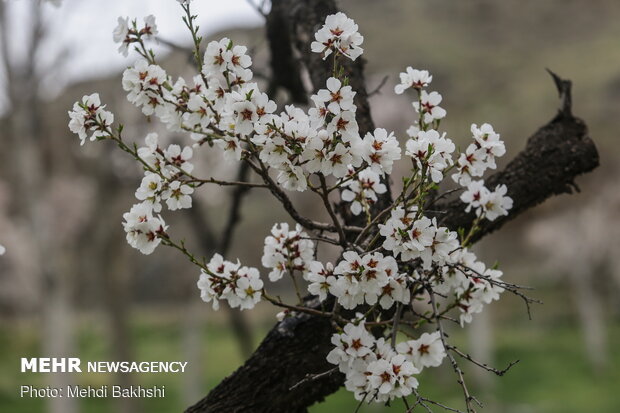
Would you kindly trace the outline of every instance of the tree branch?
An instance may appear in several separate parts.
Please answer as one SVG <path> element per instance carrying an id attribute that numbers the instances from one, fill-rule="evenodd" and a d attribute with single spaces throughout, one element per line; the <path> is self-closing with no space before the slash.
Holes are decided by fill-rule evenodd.
<path id="1" fill-rule="evenodd" d="M 483 220 L 481 230 L 472 236 L 475 242 L 483 236 L 496 230 L 526 210 L 541 203 L 552 196 L 566 193 L 570 194 L 576 189 L 575 178 L 580 175 L 591 171 L 599 165 L 599 158 L 597 150 L 588 133 L 587 125 L 580 119 L 571 115 L 571 81 L 561 79 L 552 73 L 561 98 L 561 107 L 556 116 L 528 139 L 526 146 L 504 169 L 490 176 L 486 181 L 487 187 L 492 190 L 498 185 L 505 184 L 508 188 L 508 195 L 513 199 L 514 203 L 509 215 L 500 217 L 494 221 Z M 468 232 L 475 217 L 473 213 L 465 213 L 463 201 L 457 200 L 436 205 L 433 209 L 449 213 L 436 218 L 444 225 L 454 230 L 461 228 Z"/>
<path id="2" fill-rule="evenodd" d="M 309 384 L 290 389 L 310 374 L 319 374 L 332 368 L 325 358 L 331 349 L 330 338 L 334 332 L 330 320 L 305 314 L 297 314 L 279 323 L 272 329 L 251 358 L 240 368 L 216 387 L 208 396 L 187 410 L 187 412 L 202 412 L 241 411 L 282 413 L 287 412 L 306 412 L 307 407 L 322 400 L 341 386 L 344 378 L 341 374 L 335 374 L 318 379 Z M 484 225 L 473 239 L 477 240 L 499 228 L 505 223 L 553 195 L 571 192 L 571 185 L 576 177 L 593 169 L 598 165 L 598 154 L 594 144 L 587 134 L 587 129 L 583 121 L 561 111 L 552 121 L 538 130 L 528 141 L 526 148 L 503 170 L 493 175 L 488 181 L 491 185 L 506 184 L 515 202 L 509 216 Z M 469 228 L 476 217 L 472 214 L 465 214 L 462 202 L 458 200 L 443 205 L 447 212 L 442 220 L 443 224 L 454 230 L 460 227 Z"/>
<path id="3" fill-rule="evenodd" d="M 329 339 L 334 332 L 331 320 L 302 313 L 292 315 L 276 325 L 269 333 L 249 360 L 230 376 L 225 379 L 204 398 L 186 412 L 210 412 L 305 413 L 308 407 L 336 391 L 343 383 L 344 377 L 340 373 L 323 376 L 319 374 L 334 368 L 325 359 L 332 346 Z M 564 89 L 562 109 L 554 119 L 535 133 L 528 141 L 526 148 L 503 170 L 495 174 L 487 181 L 490 187 L 505 183 L 515 203 L 510 215 L 487 224 L 473 237 L 474 241 L 499 228 L 506 222 L 553 195 L 571 192 L 576 177 L 593 169 L 598 165 L 598 154 L 583 121 L 572 116 L 566 102 L 571 82 L 559 82 Z M 329 66 L 317 55 L 309 52 L 313 34 L 327 15 L 336 12 L 334 0 L 273 0 L 287 19 L 293 32 L 292 38 L 300 52 L 302 61 L 308 69 L 315 89 L 321 87 L 329 74 Z M 356 92 L 357 115 L 361 134 L 374 129 L 365 92 L 362 60 L 346 64 L 345 69 Z M 433 209 L 447 211 L 439 217 L 443 224 L 454 230 L 460 227 L 469 229 L 475 217 L 464 212 L 464 206 L 460 200 L 440 204 Z M 309 375 L 320 375 L 310 383 L 300 383 Z M 317 302 L 309 300 L 304 305 L 320 308 Z M 377 205 L 378 212 L 391 204 L 389 202 Z M 347 216 L 344 223 L 352 225 Z"/>

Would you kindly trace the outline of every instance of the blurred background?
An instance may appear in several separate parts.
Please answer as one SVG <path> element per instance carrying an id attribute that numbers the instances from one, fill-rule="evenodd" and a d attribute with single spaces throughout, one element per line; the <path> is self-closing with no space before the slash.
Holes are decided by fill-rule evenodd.
<path id="1" fill-rule="evenodd" d="M 111 35 L 118 16 L 142 17 L 155 14 L 162 40 L 154 48 L 169 74 L 190 77 L 193 70 L 187 50 L 191 40 L 181 21 L 181 10 L 175 0 L 128 2 L 1 0 L 0 11 L 0 241 L 8 250 L 0 260 L 0 412 L 170 412 L 183 410 L 238 367 L 274 323 L 277 310 L 263 303 L 253 312 L 214 311 L 200 300 L 196 284 L 199 272 L 174 251 L 161 247 L 148 258 L 126 245 L 120 219 L 134 202 L 133 194 L 140 181 L 140 168 L 109 143 L 80 145 L 77 137 L 69 132 L 67 110 L 83 95 L 98 91 L 107 106 L 125 126 L 125 136 L 138 143 L 154 129 L 168 142 L 189 138 L 169 134 L 156 121 L 150 122 L 127 102 L 120 81 L 122 70 L 134 61 L 118 54 Z M 555 197 L 476 245 L 476 251 L 489 265 L 498 260 L 507 280 L 536 288 L 530 295 L 545 303 L 534 307 L 531 321 L 521 300 L 507 294 L 475 319 L 469 329 L 451 331 L 452 339 L 478 358 L 502 368 L 511 360 L 522 360 L 503 378 L 464 363 L 467 378 L 489 412 L 620 412 L 620 250 L 620 183 L 618 125 L 620 98 L 620 2 L 613 0 L 504 0 L 434 0 L 341 0 L 340 7 L 359 24 L 364 41 L 368 86 L 375 123 L 402 137 L 414 114 L 406 98 L 392 93 L 399 74 L 407 66 L 430 70 L 434 76 L 432 89 L 442 93 L 448 116 L 442 126 L 461 147 L 469 138 L 469 124 L 490 122 L 506 142 L 508 150 L 504 163 L 522 149 L 528 136 L 554 116 L 559 99 L 545 67 L 573 81 L 574 113 L 585 120 L 601 153 L 601 168 L 577 181 L 582 191 L 576 195 Z M 193 2 L 203 34 L 209 38 L 229 37 L 252 50 L 256 77 L 262 81 L 270 76 L 262 16 L 248 1 L 197 0 Z M 79 355 L 84 360 L 189 361 L 189 370 L 186 374 L 63 375 L 19 373 L 19 357 Z M 195 197 L 192 211 L 166 215 L 174 236 L 185 238 L 191 250 L 210 258 L 229 211 L 231 192 L 212 187 Z M 260 267 L 263 239 L 274 222 L 288 221 L 280 207 L 263 192 L 246 195 L 228 258 L 239 257 L 244 264 Z M 113 400 L 103 399 L 19 399 L 19 385 L 119 384 L 166 385 L 166 399 Z M 420 393 L 457 408 L 463 404 L 460 389 L 449 366 L 423 372 Z M 353 412 L 357 403 L 343 390 L 310 412 Z M 197 158 L 198 169 L 226 177 L 236 172 L 209 150 Z M 361 412 L 404 411 L 403 407 L 363 406 Z M 296 196 L 300 209 L 311 214 L 317 205 Z M 287 102 L 287 95 L 279 94 L 279 104 Z"/>

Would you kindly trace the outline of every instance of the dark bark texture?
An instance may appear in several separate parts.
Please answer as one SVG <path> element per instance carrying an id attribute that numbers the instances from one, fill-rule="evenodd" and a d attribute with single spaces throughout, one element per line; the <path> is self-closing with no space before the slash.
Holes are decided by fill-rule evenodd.
<path id="1" fill-rule="evenodd" d="M 572 192 L 579 189 L 574 181 L 577 176 L 593 170 L 599 165 L 599 156 L 595 145 L 589 136 L 586 124 L 580 119 L 573 116 L 571 110 L 571 81 L 561 79 L 550 71 L 556 84 L 561 100 L 561 107 L 556 116 L 528 139 L 526 146 L 504 169 L 486 178 L 486 186 L 493 190 L 497 185 L 504 184 L 508 187 L 508 195 L 513 199 L 514 203 L 509 215 L 500 217 L 494 221 L 485 220 L 481 223 L 482 229 L 472 238 L 475 242 L 483 236 L 496 230 L 526 210 L 539 204 L 554 195 Z M 439 218 L 444 225 L 454 230 L 462 228 L 468 231 L 475 217 L 473 213 L 465 213 L 462 202 L 457 199 L 433 209 L 448 212 L 445 217 Z"/>
<path id="2" fill-rule="evenodd" d="M 205 397 L 187 410 L 187 412 L 216 413 L 304 413 L 311 404 L 319 402 L 342 386 L 345 377 L 339 373 L 325 376 L 290 389 L 309 375 L 326 372 L 332 368 L 325 358 L 331 348 L 330 339 L 334 331 L 329 319 L 301 314 L 297 314 L 277 324 L 267 335 L 259 347 L 245 364 L 224 380 Z M 501 227 L 504 223 L 553 195 L 571 192 L 577 176 L 590 171 L 598 165 L 598 155 L 595 145 L 589 137 L 585 123 L 572 116 L 570 108 L 570 82 L 554 77 L 562 98 L 562 108 L 555 118 L 541 128 L 529 139 L 525 149 L 504 168 L 487 179 L 490 189 L 500 184 L 506 184 L 515 203 L 510 215 L 484 225 L 474 238 L 478 239 Z M 273 6 L 280 18 L 286 20 L 290 40 L 298 51 L 302 62 L 309 72 L 315 89 L 320 88 L 331 72 L 331 64 L 309 51 L 313 35 L 327 15 L 336 12 L 334 0 L 273 0 Z M 357 91 L 358 119 L 361 134 L 373 129 L 363 76 L 363 60 L 359 60 L 345 65 L 353 87 Z M 475 216 L 464 212 L 464 205 L 458 200 L 439 204 L 435 209 L 447 212 L 439 217 L 443 224 L 454 230 L 471 226 Z M 282 59 L 292 59 L 293 48 L 279 47 Z"/>

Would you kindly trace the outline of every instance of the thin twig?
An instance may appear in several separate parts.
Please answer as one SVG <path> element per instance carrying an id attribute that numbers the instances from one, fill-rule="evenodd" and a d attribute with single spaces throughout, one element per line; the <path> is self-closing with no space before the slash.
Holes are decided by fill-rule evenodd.
<path id="1" fill-rule="evenodd" d="M 265 188 L 269 187 L 265 184 L 247 182 L 239 181 L 228 181 L 220 180 L 213 178 L 197 178 L 191 179 L 186 181 L 186 183 L 193 183 L 197 186 L 201 186 L 209 183 L 216 184 L 222 186 L 234 186 L 250 188 Z"/>
<path id="2" fill-rule="evenodd" d="M 328 194 L 328 190 L 325 178 L 320 172 L 318 175 L 320 180 L 321 187 L 321 191 L 319 193 L 323 201 L 325 207 L 332 220 L 335 227 L 338 233 L 339 237 L 339 241 L 342 246 L 346 248 L 347 244 L 346 236 L 338 219 L 334 212 L 329 200 Z"/>
<path id="3" fill-rule="evenodd" d="M 435 405 L 444 409 L 450 411 L 457 413 L 465 413 L 461 411 L 461 410 L 447 406 L 438 402 L 432 400 L 421 396 L 417 390 L 418 389 L 414 389 L 414 393 L 417 399 L 417 403 L 424 407 L 428 412 L 433 413 L 431 409 L 424 403 L 429 403 Z M 407 412 L 405 413 L 410 413 L 414 409 L 415 405 Z"/>
<path id="4" fill-rule="evenodd" d="M 456 347 L 452 345 L 448 345 L 447 349 L 453 351 L 460 356 L 465 359 L 482 368 L 499 376 L 502 376 L 510 370 L 513 366 L 517 364 L 520 360 L 511 361 L 507 367 L 501 370 L 488 365 L 486 363 L 480 362 L 474 359 L 468 354 L 463 352 Z"/>
<path id="5" fill-rule="evenodd" d="M 381 90 L 384 86 L 389 78 L 389 76 L 387 75 L 385 75 L 380 82 L 376 88 L 369 92 L 368 91 L 367 97 L 369 98 L 377 94 L 381 94 Z"/>
<path id="6" fill-rule="evenodd" d="M 463 391 L 465 399 L 467 412 L 470 413 L 475 413 L 476 411 L 471 402 L 474 401 L 482 408 L 482 405 L 475 397 L 470 394 L 464 379 L 463 372 L 450 352 L 446 352 L 452 366 L 458 377 L 457 381 L 461 387 Z M 445 338 L 447 337 L 439 318 L 436 318 L 436 322 L 440 333 L 440 337 L 444 348 L 448 348 Z M 438 314 L 437 304 L 436 303 L 433 290 L 428 286 L 427 290 L 430 296 L 430 300 L 432 305 L 434 314 Z"/>
<path id="7" fill-rule="evenodd" d="M 314 374 L 307 374 L 304 379 L 303 379 L 291 387 L 290 386 L 289 391 L 292 391 L 298 387 L 306 383 L 315 381 L 327 376 L 329 376 L 338 371 L 338 367 L 335 367 L 331 369 L 322 373 Z"/>
<path id="8" fill-rule="evenodd" d="M 391 335 L 391 346 L 392 348 L 396 348 L 396 343 L 398 328 L 401 316 L 402 315 L 403 305 L 399 302 L 396 309 L 393 320 L 393 325 Z"/>

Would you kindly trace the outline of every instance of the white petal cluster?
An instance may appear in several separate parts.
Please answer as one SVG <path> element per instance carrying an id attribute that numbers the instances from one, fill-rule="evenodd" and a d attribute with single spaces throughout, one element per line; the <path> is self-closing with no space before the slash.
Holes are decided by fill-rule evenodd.
<path id="1" fill-rule="evenodd" d="M 309 283 L 308 288 L 308 292 L 313 295 L 318 296 L 320 301 L 324 301 L 333 285 L 335 284 L 336 280 L 335 276 L 333 275 L 334 271 L 333 265 L 329 263 L 324 264 L 318 261 L 314 261 L 309 264 L 307 273 L 305 274 L 305 278 Z"/>
<path id="2" fill-rule="evenodd" d="M 158 135 L 155 133 L 151 133 L 146 136 L 145 140 L 146 146 L 137 148 L 137 152 L 141 159 L 144 160 L 148 167 L 156 171 L 165 178 L 171 180 L 184 174 L 190 174 L 193 170 L 194 166 L 190 161 L 193 155 L 193 151 L 191 147 L 187 146 L 182 147 L 176 144 L 172 144 L 165 148 L 159 147 Z"/>
<path id="3" fill-rule="evenodd" d="M 431 219 L 423 216 L 416 219 L 415 211 L 406 213 L 401 206 L 393 210 L 390 217 L 385 224 L 379 225 L 381 235 L 385 237 L 383 248 L 392 252 L 403 261 L 409 261 L 413 259 L 420 258 L 425 269 L 429 269 L 433 264 L 444 265 L 450 254 L 460 246 L 457 233 L 445 227 L 438 227 L 435 218 Z"/>
<path id="4" fill-rule="evenodd" d="M 498 217 L 508 215 L 508 211 L 513 207 L 513 200 L 507 195 L 507 188 L 504 184 L 496 186 L 494 191 L 488 190 L 481 179 L 477 181 L 472 181 L 467 185 L 467 189 L 461 194 L 460 199 L 467 204 L 466 213 L 473 209 L 478 217 L 483 217 L 491 221 L 497 219 Z"/>
<path id="5" fill-rule="evenodd" d="M 129 22 L 127 17 L 118 17 L 117 24 L 113 32 L 113 41 L 116 43 L 122 43 L 118 50 L 123 56 L 127 56 L 129 44 L 133 41 L 132 40 L 129 35 L 130 31 Z"/>
<path id="6" fill-rule="evenodd" d="M 388 133 L 384 128 L 378 128 L 372 133 L 367 133 L 363 140 L 362 156 L 364 160 L 375 173 L 382 174 L 391 174 L 394 161 L 401 160 L 401 149 L 397 140 L 393 133 Z"/>
<path id="7" fill-rule="evenodd" d="M 246 54 L 247 50 L 245 46 L 234 45 L 232 41 L 228 38 L 224 38 L 219 41 L 213 41 L 208 44 L 204 55 L 203 70 L 203 75 L 208 78 L 214 76 L 215 73 L 219 73 L 225 78 L 227 83 L 233 86 L 237 86 L 247 82 L 252 79 L 252 73 L 249 68 L 252 63 L 251 57 Z"/>
<path id="8" fill-rule="evenodd" d="M 136 62 L 134 66 L 125 70 L 123 74 L 122 83 L 123 89 L 128 93 L 127 98 L 133 104 L 141 108 L 144 115 L 150 116 L 155 113 L 159 116 L 163 113 L 165 106 L 165 102 L 163 97 L 165 86 L 169 80 L 165 71 L 158 65 L 149 64 L 146 60 L 141 59 Z"/>
<path id="9" fill-rule="evenodd" d="M 438 330 L 432 333 L 424 333 L 416 340 L 411 340 L 399 343 L 396 348 L 397 352 L 406 356 L 420 372 L 424 367 L 438 367 L 446 356 L 446 352 L 441 339 L 441 334 Z"/>
<path id="10" fill-rule="evenodd" d="M 422 90 L 420 97 L 419 102 L 413 102 L 412 105 L 417 112 L 422 114 L 425 123 L 430 124 L 435 121 L 443 119 L 446 115 L 446 111 L 438 105 L 442 102 L 442 96 L 437 92 L 432 92 L 428 93 L 426 90 Z"/>
<path id="11" fill-rule="evenodd" d="M 74 104 L 72 111 L 68 112 L 70 119 L 69 128 L 72 132 L 77 134 L 83 146 L 90 132 L 90 140 L 94 141 L 109 135 L 109 129 L 114 121 L 114 116 L 111 112 L 104 110 L 105 105 L 101 105 L 100 98 L 98 92 L 93 94 L 84 96 L 81 101 Z"/>
<path id="12" fill-rule="evenodd" d="M 167 228 L 161 216 L 154 216 L 151 208 L 143 203 L 133 205 L 130 211 L 123 215 L 124 220 L 123 225 L 126 235 L 127 242 L 134 248 L 146 255 L 151 254 L 161 241 L 160 235 L 164 234 Z"/>
<path id="13" fill-rule="evenodd" d="M 482 311 L 484 305 L 498 300 L 504 289 L 501 281 L 502 271 L 495 268 L 486 268 L 485 264 L 477 259 L 476 255 L 465 247 L 451 253 L 444 267 L 438 272 L 441 276 L 435 275 L 432 281 L 434 290 L 443 295 L 453 294 L 456 300 L 461 325 L 471 322 L 473 315 Z"/>
<path id="14" fill-rule="evenodd" d="M 400 72 L 400 83 L 396 85 L 394 90 L 396 94 L 402 94 L 408 89 L 412 88 L 418 90 L 425 88 L 431 83 L 432 79 L 432 75 L 426 70 L 422 70 L 414 69 L 411 67 L 407 67 L 405 72 Z"/>
<path id="15" fill-rule="evenodd" d="M 113 31 L 113 41 L 120 44 L 118 51 L 125 57 L 128 55 L 128 51 L 131 44 L 142 41 L 141 39 L 149 40 L 153 39 L 158 33 L 157 26 L 153 14 L 148 16 L 144 17 L 144 23 L 139 29 L 135 20 L 130 23 L 128 17 L 118 17 L 117 25 Z"/>
<path id="16" fill-rule="evenodd" d="M 259 272 L 256 268 L 242 266 L 239 262 L 235 263 L 224 260 L 220 254 L 215 254 L 207 265 L 207 270 L 202 269 L 197 285 L 201 292 L 201 298 L 206 302 L 212 302 L 213 309 L 219 309 L 219 300 L 226 300 L 231 308 L 251 309 L 261 300 L 263 285 Z"/>
<path id="17" fill-rule="evenodd" d="M 446 134 L 441 135 L 436 130 L 432 129 L 427 131 L 418 131 L 417 136 L 407 141 L 406 146 L 406 155 L 412 157 L 420 173 L 424 172 L 430 175 L 433 182 L 438 183 L 443 180 L 443 171 L 452 164 L 452 154 L 455 149 L 455 145 L 450 139 L 445 137 Z"/>
<path id="18" fill-rule="evenodd" d="M 341 111 L 355 111 L 353 100 L 356 93 L 352 91 L 352 87 L 343 85 L 341 81 L 331 76 L 327 81 L 326 84 L 327 89 L 320 89 L 317 94 L 312 96 L 312 98 L 317 108 L 323 108 L 335 115 L 339 115 Z"/>
<path id="19" fill-rule="evenodd" d="M 275 224 L 271 231 L 271 235 L 265 238 L 265 244 L 262 259 L 262 265 L 273 270 L 269 273 L 269 280 L 273 282 L 280 280 L 287 271 L 291 276 L 296 271 L 305 274 L 309 269 L 310 264 L 314 259 L 314 243 L 308 239 L 308 234 L 303 231 L 300 225 L 296 225 L 295 229 L 292 231 L 287 223 Z"/>
<path id="20" fill-rule="evenodd" d="M 341 197 L 343 201 L 351 203 L 350 209 L 354 215 L 358 215 L 363 211 L 369 212 L 370 208 L 377 200 L 377 195 L 385 193 L 387 190 L 386 186 L 380 181 L 380 176 L 370 168 L 367 168 L 355 175 L 351 179 L 346 185 L 346 189 L 342 191 Z"/>
<path id="21" fill-rule="evenodd" d="M 327 16 L 325 23 L 315 34 L 315 41 L 312 42 L 311 47 L 313 52 L 322 54 L 324 60 L 332 53 L 337 53 L 346 56 L 352 60 L 356 59 L 363 53 L 363 49 L 360 47 L 363 42 L 364 38 L 358 31 L 358 27 L 353 20 L 349 18 L 342 12 Z"/>
<path id="22" fill-rule="evenodd" d="M 504 155 L 506 151 L 505 146 L 499 135 L 495 132 L 490 124 L 485 123 L 479 129 L 476 124 L 471 124 L 471 130 L 473 137 L 473 141 L 467 148 L 465 152 L 460 155 L 457 164 L 457 172 L 452 175 L 452 179 L 462 186 L 466 186 L 471 182 L 473 177 L 482 177 L 487 169 L 496 169 L 496 159 Z"/>
<path id="23" fill-rule="evenodd" d="M 372 305 L 378 302 L 384 308 L 390 308 L 395 301 L 407 303 L 409 299 L 409 292 L 406 286 L 406 282 L 399 274 L 398 265 L 394 257 L 386 256 L 378 252 L 360 256 L 356 251 L 348 251 L 343 254 L 343 259 L 334 269 L 335 280 L 330 286 L 330 293 L 336 297 L 344 309 L 352 309 L 364 303 Z"/>
<path id="24" fill-rule="evenodd" d="M 338 366 L 339 370 L 346 375 L 345 387 L 353 392 L 356 399 L 371 402 L 387 402 L 393 399 L 410 395 L 418 386 L 418 382 L 415 376 L 420 371 L 405 354 L 400 354 L 391 347 L 383 338 L 376 339 L 367 331 L 363 322 L 357 325 L 350 323 L 344 326 L 343 332 L 332 336 L 331 341 L 335 348 L 327 355 L 327 361 Z"/>
<path id="25" fill-rule="evenodd" d="M 146 146 L 137 149 L 137 153 L 145 163 L 147 168 L 140 184 L 135 193 L 136 198 L 141 202 L 133 206 L 130 212 L 124 215 L 125 220 L 124 227 L 127 234 L 127 240 L 130 245 L 145 254 L 150 254 L 161 241 L 158 236 L 164 233 L 166 227 L 161 216 L 154 217 L 153 214 L 161 212 L 164 201 L 170 211 L 191 208 L 194 188 L 182 180 L 183 175 L 192 171 L 194 166 L 188 161 L 192 156 L 192 150 L 189 146 L 182 148 L 178 145 L 169 145 L 165 150 L 159 147 L 157 134 L 151 133 L 145 139 Z"/>

